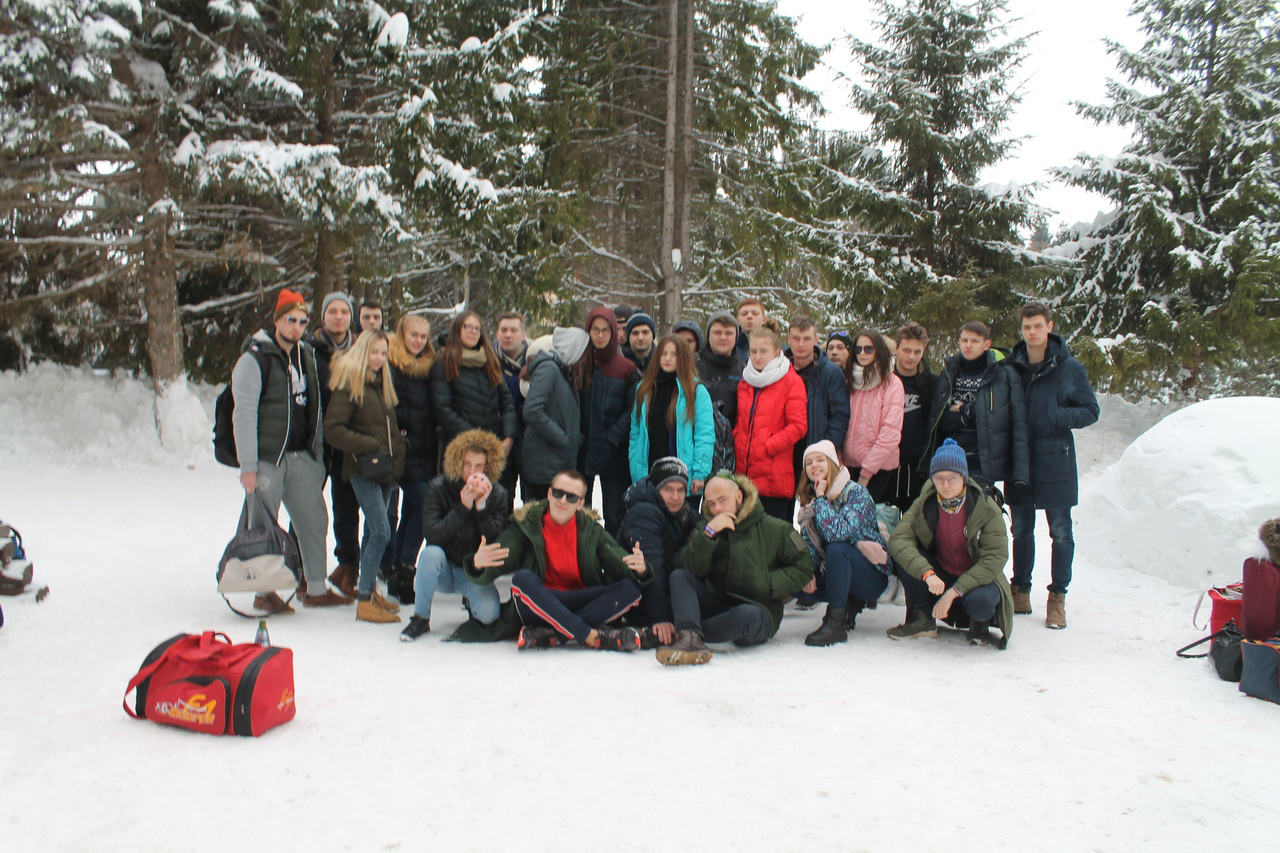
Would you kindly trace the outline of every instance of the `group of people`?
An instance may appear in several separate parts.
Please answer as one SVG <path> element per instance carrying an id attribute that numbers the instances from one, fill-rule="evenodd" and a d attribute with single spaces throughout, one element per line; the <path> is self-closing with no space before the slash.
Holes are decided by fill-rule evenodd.
<path id="1" fill-rule="evenodd" d="M 282 290 L 269 327 L 251 337 L 233 372 L 234 432 L 245 492 L 259 491 L 272 513 L 284 502 L 299 542 L 305 576 L 297 591 L 303 608 L 355 604 L 357 620 L 399 623 L 399 604 L 378 589 L 379 575 L 412 574 L 412 614 L 400 638 L 410 642 L 427 633 L 436 592 L 459 592 L 471 616 L 454 636 L 477 641 L 515 637 L 522 649 L 568 644 L 620 650 L 652 647 L 666 664 L 704 663 L 712 654 L 706 643 L 762 644 L 778 630 L 785 602 L 828 607 L 806 645 L 843 643 L 861 611 L 877 602 L 896 574 L 906 595 L 907 619 L 887 632 L 894 640 L 936 636 L 938 620 L 968 631 L 970 643 L 1007 645 L 1015 613 L 1029 613 L 1036 510 L 1045 510 L 1053 543 L 1046 625 L 1063 629 L 1074 547 L 1070 511 L 1078 499 L 1073 431 L 1096 421 L 1099 409 L 1083 369 L 1054 332 L 1050 309 L 1033 301 L 1021 309 L 1022 339 L 1010 352 L 994 349 L 985 323 L 968 322 L 935 376 L 927 359 L 928 331 L 908 321 L 891 338 L 874 329 L 830 332 L 822 345 L 815 320 L 800 315 L 784 328 L 753 298 L 711 315 L 705 327 L 679 321 L 662 337 L 652 317 L 624 306 L 593 308 L 583 323 L 530 342 L 519 313 L 502 313 L 491 342 L 480 314 L 463 310 L 434 341 L 427 317 L 407 313 L 388 335 L 380 306 L 331 292 L 323 300 L 319 327 L 308 336 L 309 306 L 301 294 Z M 325 545 L 330 527 L 322 490 L 329 481 L 337 569 L 327 577 Z M 268 592 L 254 603 L 266 613 L 292 609 L 278 594 Z M 1011 513 L 1013 578 L 1004 576 L 1010 550 L 1002 501 Z M 493 581 L 510 574 L 511 596 L 503 603 Z M 601 519 L 590 509 L 598 479 Z"/>

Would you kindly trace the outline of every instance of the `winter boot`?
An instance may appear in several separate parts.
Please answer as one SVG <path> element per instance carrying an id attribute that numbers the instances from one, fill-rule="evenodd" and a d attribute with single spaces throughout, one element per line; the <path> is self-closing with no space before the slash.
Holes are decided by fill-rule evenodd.
<path id="1" fill-rule="evenodd" d="M 430 624 L 428 619 L 415 615 L 410 618 L 409 623 L 400 635 L 400 640 L 404 642 L 413 642 L 430 631 Z"/>
<path id="2" fill-rule="evenodd" d="M 656 659 L 664 665 L 669 666 L 703 664 L 711 659 L 712 653 L 707 647 L 700 633 L 690 631 L 683 631 L 678 633 L 671 645 L 656 650 Z"/>
<path id="3" fill-rule="evenodd" d="M 302 599 L 302 605 L 304 608 L 340 606 L 353 604 L 354 599 L 341 594 L 331 589 L 325 589 L 324 593 L 317 595 L 305 595 Z"/>
<path id="4" fill-rule="evenodd" d="M 1014 613 L 1024 615 L 1032 613 L 1032 608 L 1029 589 L 1020 587 L 1012 587 Z"/>
<path id="5" fill-rule="evenodd" d="M 374 623 L 396 623 L 402 620 L 394 613 L 381 607 L 372 596 L 359 598 L 357 605 L 356 620 Z"/>
<path id="6" fill-rule="evenodd" d="M 845 622 L 846 631 L 851 632 L 855 629 L 856 617 L 865 609 L 875 609 L 875 602 L 869 603 L 857 598 L 850 596 L 848 600 Z"/>
<path id="7" fill-rule="evenodd" d="M 887 630 L 886 635 L 895 640 L 923 638 L 935 638 L 937 634 L 937 627 L 935 619 L 926 612 L 919 610 L 913 610 L 907 621 L 902 625 Z"/>
<path id="8" fill-rule="evenodd" d="M 627 627 L 620 628 L 608 627 L 595 628 L 596 638 L 595 649 L 630 652 L 640 648 L 641 642 L 640 634 L 635 628 Z"/>
<path id="9" fill-rule="evenodd" d="M 394 614 L 400 612 L 400 605 L 391 602 L 382 596 L 375 588 L 371 594 L 371 598 L 382 608 Z"/>
<path id="10" fill-rule="evenodd" d="M 805 645 L 815 647 L 823 647 L 845 642 L 848 636 L 846 626 L 848 608 L 829 605 L 818 629 L 808 635 L 805 639 Z"/>
<path id="11" fill-rule="evenodd" d="M 358 567 L 348 564 L 340 564 L 329 577 L 329 581 L 344 595 L 354 598 L 358 597 L 357 583 L 358 579 Z"/>
<path id="12" fill-rule="evenodd" d="M 990 631 L 990 620 L 971 620 L 970 626 L 967 632 L 968 644 L 972 646 L 987 646 L 991 644 L 992 638 Z"/>
<path id="13" fill-rule="evenodd" d="M 269 592 L 256 595 L 253 603 L 254 609 L 258 610 L 270 615 L 294 612 L 293 608 L 275 592 Z"/>
<path id="14" fill-rule="evenodd" d="M 521 650 L 550 648 L 561 644 L 564 638 L 556 630 L 549 627 L 537 626 L 525 626 L 520 629 L 517 641 L 517 647 Z"/>
<path id="15" fill-rule="evenodd" d="M 1046 609 L 1046 627 L 1053 629 L 1064 629 L 1067 625 L 1065 611 L 1065 593 L 1054 593 L 1050 592 L 1048 598 Z"/>

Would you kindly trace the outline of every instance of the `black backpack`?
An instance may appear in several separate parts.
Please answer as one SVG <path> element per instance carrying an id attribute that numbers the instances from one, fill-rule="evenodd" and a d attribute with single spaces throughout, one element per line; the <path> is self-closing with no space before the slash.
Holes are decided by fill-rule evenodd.
<path id="1" fill-rule="evenodd" d="M 215 459 L 221 464 L 235 468 L 240 468 L 235 442 L 233 428 L 234 399 L 230 380 L 215 400 L 213 426 L 213 443 Z M 262 392 L 264 392 L 267 372 L 267 363 L 260 351 L 260 346 L 256 342 L 250 344 L 246 351 L 253 355 L 261 370 Z"/>
<path id="2" fill-rule="evenodd" d="M 711 474 L 715 474 L 723 469 L 731 472 L 735 470 L 735 450 L 733 428 L 726 416 L 722 413 L 718 404 L 713 404 L 712 408 L 715 431 L 715 444 L 713 453 Z"/>

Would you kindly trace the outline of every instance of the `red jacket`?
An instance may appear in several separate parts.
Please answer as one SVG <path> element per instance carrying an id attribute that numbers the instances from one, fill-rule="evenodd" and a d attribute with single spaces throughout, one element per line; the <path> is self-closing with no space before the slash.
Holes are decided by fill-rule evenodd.
<path id="1" fill-rule="evenodd" d="M 738 386 L 738 415 L 734 433 L 737 472 L 747 475 L 756 485 L 761 495 L 768 497 L 794 497 L 796 487 L 793 454 L 796 443 L 804 440 L 807 433 L 807 398 L 804 382 L 792 367 L 783 377 L 765 388 L 756 389 L 743 379 Z"/>

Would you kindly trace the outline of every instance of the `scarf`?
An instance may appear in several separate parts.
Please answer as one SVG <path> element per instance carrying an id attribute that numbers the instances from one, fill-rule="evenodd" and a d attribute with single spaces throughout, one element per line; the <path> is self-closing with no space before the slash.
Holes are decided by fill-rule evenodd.
<path id="1" fill-rule="evenodd" d="M 877 387 L 881 382 L 881 378 L 877 376 L 868 383 L 864 383 L 863 372 L 863 367 L 855 363 L 852 367 L 851 371 L 852 375 L 852 387 L 855 392 L 862 391 L 870 391 Z"/>
<path id="2" fill-rule="evenodd" d="M 938 495 L 938 502 L 942 510 L 953 515 L 958 513 L 963 506 L 966 496 L 966 492 L 964 492 L 952 499 L 945 499 Z"/>
<path id="3" fill-rule="evenodd" d="M 474 349 L 463 348 L 461 356 L 460 363 L 460 367 L 477 368 L 484 368 L 487 364 L 487 355 L 482 348 L 478 347 Z"/>
<path id="4" fill-rule="evenodd" d="M 762 370 L 758 370 L 749 361 L 743 370 L 743 380 L 753 387 L 758 388 L 765 388 L 781 379 L 791 368 L 791 364 L 784 353 L 780 353 L 777 357 L 769 362 Z"/>

